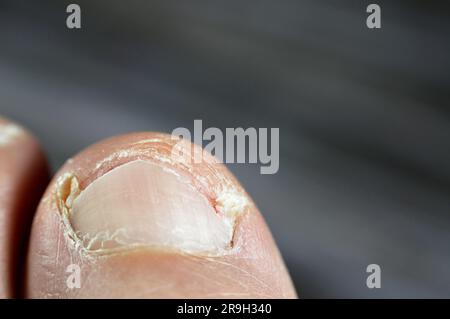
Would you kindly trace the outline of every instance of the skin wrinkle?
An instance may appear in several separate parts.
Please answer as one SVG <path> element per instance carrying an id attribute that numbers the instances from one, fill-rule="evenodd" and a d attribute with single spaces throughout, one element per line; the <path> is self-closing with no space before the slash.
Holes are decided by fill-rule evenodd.
<path id="1" fill-rule="evenodd" d="M 209 281 L 210 283 L 214 283 L 220 287 L 221 286 L 223 286 L 223 282 L 221 282 L 215 278 L 211 278 L 205 275 L 200 272 L 196 271 L 193 272 L 192 269 L 183 269 L 182 271 L 188 276 L 193 276 L 197 277 L 206 281 Z"/>
<path id="2" fill-rule="evenodd" d="M 39 251 L 39 255 L 42 259 L 44 261 L 42 264 L 43 270 L 47 276 L 47 277 L 51 278 L 55 278 L 55 274 L 54 270 L 58 264 L 58 261 L 54 259 L 50 256 L 41 251 Z M 57 287 L 57 284 L 55 280 L 51 280 L 51 284 L 53 285 L 53 289 Z M 42 292 L 46 293 L 46 290 Z"/>
<path id="3" fill-rule="evenodd" d="M 270 291 L 271 287 L 246 271 L 226 262 L 218 262 L 218 260 L 214 260 L 214 263 L 209 263 L 208 267 L 214 270 L 216 269 L 220 269 L 219 265 L 224 265 L 231 268 L 235 270 L 239 269 L 239 272 L 243 273 L 247 279 L 245 279 L 233 272 L 229 271 L 223 272 L 219 272 L 215 271 L 216 274 L 222 278 L 217 280 L 219 287 L 223 286 L 223 283 L 232 281 L 236 287 L 242 287 L 245 292 L 241 292 L 242 295 L 257 296 L 264 298 L 270 297 L 269 295 L 262 292 L 261 289 L 262 288 L 268 289 Z M 235 295 L 235 293 L 228 291 L 226 295 Z M 220 289 L 215 293 L 221 296 Z M 212 280 L 209 277 L 208 280 Z M 199 274 L 195 273 L 197 275 Z"/>
<path id="4" fill-rule="evenodd" d="M 246 276 L 257 282 L 266 288 L 270 288 L 270 286 L 249 272 L 245 270 L 230 263 L 223 261 L 218 260 L 214 260 L 215 263 L 224 265 L 229 267 L 242 273 Z"/>
<path id="5" fill-rule="evenodd" d="M 200 258 L 196 256 L 191 256 L 193 260 L 195 259 L 194 265 L 198 262 L 202 263 L 206 267 L 211 269 L 215 273 L 217 277 L 225 278 L 225 280 L 221 280 L 216 278 L 214 279 L 205 276 L 197 271 L 196 268 L 190 269 L 182 269 L 182 271 L 186 273 L 186 275 L 190 276 L 194 275 L 200 278 L 204 278 L 210 282 L 215 282 L 219 287 L 224 285 L 224 282 L 232 281 L 239 286 L 243 287 L 246 290 L 254 291 L 250 288 L 252 282 L 256 283 L 255 287 L 263 287 L 269 290 L 271 289 L 270 285 L 260 280 L 255 276 L 248 271 L 236 266 L 229 262 L 219 260 L 218 258 L 210 257 L 206 257 Z M 236 276 L 234 271 L 231 272 L 215 271 L 221 269 L 221 265 L 231 269 L 236 270 L 242 274 L 249 279 L 248 282 L 244 280 L 240 276 Z M 261 293 L 260 296 L 268 296 Z M 205 261 L 212 261 L 206 264 Z M 231 274 L 232 272 L 233 276 L 226 276 Z"/>

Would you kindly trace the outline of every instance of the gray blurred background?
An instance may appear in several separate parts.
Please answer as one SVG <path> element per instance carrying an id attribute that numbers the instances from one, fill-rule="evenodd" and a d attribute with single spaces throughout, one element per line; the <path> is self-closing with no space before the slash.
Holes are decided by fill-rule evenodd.
<path id="1" fill-rule="evenodd" d="M 271 227 L 302 298 L 450 297 L 450 1 L 375 1 L 382 7 L 382 29 L 370 31 L 365 25 L 367 1 L 335 1 L 327 0 L 289 1 L 259 0 L 151 1 L 73 0 L 82 7 L 82 30 L 70 30 L 65 27 L 67 1 L 0 0 L 0 113 L 27 126 L 39 137 L 54 171 L 69 157 L 102 138 L 131 131 L 148 130 L 169 132 L 181 126 L 193 129 L 193 119 L 202 119 L 204 127 L 280 127 L 280 169 L 277 175 L 259 175 L 259 165 L 228 165 L 254 198 Z M 366 265 L 378 263 L 382 269 L 382 289 L 366 288 Z"/>

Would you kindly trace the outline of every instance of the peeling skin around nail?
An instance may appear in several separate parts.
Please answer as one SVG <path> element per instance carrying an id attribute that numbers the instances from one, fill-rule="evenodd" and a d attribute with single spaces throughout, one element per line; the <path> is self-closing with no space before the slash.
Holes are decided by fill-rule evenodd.
<path id="1" fill-rule="evenodd" d="M 179 250 L 185 253 L 208 256 L 215 256 L 228 254 L 239 248 L 234 246 L 233 238 L 240 217 L 248 211 L 250 203 L 245 193 L 221 170 L 222 166 L 208 153 L 204 155 L 207 162 L 202 164 L 203 168 L 207 168 L 207 174 L 197 174 L 195 165 L 185 159 L 174 157 L 169 148 L 175 144 L 166 134 L 161 137 L 139 140 L 124 148 L 119 149 L 94 163 L 93 164 L 94 170 L 91 174 L 96 177 L 84 182 L 77 176 L 77 171 L 67 172 L 59 177 L 56 183 L 55 198 L 62 220 L 64 227 L 65 236 L 73 249 L 88 257 L 118 253 L 131 249 L 140 249 L 158 246 L 169 249 Z M 76 229 L 71 221 L 74 203 L 87 188 L 97 180 L 125 165 L 145 162 L 160 167 L 166 172 L 184 181 L 189 181 L 189 185 L 205 198 L 205 201 L 211 205 L 211 213 L 217 215 L 212 217 L 220 221 L 219 226 L 227 233 L 225 241 L 212 247 L 204 246 L 183 246 L 160 243 L 130 242 L 127 238 L 127 228 L 117 228 L 112 231 L 101 231 L 94 233 L 83 233 Z M 204 152 L 201 148 L 194 146 L 194 152 Z"/>
<path id="2" fill-rule="evenodd" d="M 24 132 L 22 128 L 14 124 L 10 123 L 0 123 L 0 147 L 6 146 L 10 144 L 18 137 L 24 134 Z"/>

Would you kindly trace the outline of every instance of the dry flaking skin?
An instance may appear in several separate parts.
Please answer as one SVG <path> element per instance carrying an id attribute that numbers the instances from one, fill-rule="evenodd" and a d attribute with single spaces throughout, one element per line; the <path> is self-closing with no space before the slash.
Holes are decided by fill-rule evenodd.
<path id="1" fill-rule="evenodd" d="M 240 217 L 247 212 L 251 204 L 242 190 L 238 189 L 215 158 L 197 146 L 193 146 L 193 157 L 196 152 L 202 152 L 205 160 L 202 164 L 194 164 L 188 157 L 174 155 L 170 148 L 179 143 L 189 143 L 169 138 L 166 134 L 155 138 L 139 140 L 118 149 L 93 163 L 92 178 L 82 186 L 76 171 L 66 172 L 58 178 L 54 194 L 57 206 L 63 222 L 65 236 L 72 248 L 86 257 L 117 253 L 125 250 L 155 247 L 178 250 L 185 253 L 209 256 L 218 256 L 232 253 L 233 249 L 238 249 L 234 244 L 234 236 Z M 118 206 L 110 196 L 103 202 L 97 195 L 97 185 L 111 185 L 111 180 L 120 186 L 112 192 L 118 196 L 136 196 L 127 192 L 134 185 L 122 186 L 122 180 L 138 169 L 150 169 L 159 177 L 170 180 L 168 185 L 174 193 L 171 195 L 177 203 L 177 192 L 184 194 L 178 201 L 189 200 L 195 203 L 193 211 L 186 205 L 180 207 L 173 203 L 165 204 L 164 200 L 157 205 L 152 205 L 155 200 L 143 199 L 145 209 L 147 204 L 156 212 L 143 216 L 144 209 L 139 210 L 135 209 L 136 204 L 130 199 L 130 210 L 126 209 L 119 211 L 115 208 L 122 205 L 120 201 Z M 142 189 L 148 186 L 148 192 L 152 193 L 155 181 L 150 178 L 143 181 Z M 106 221 L 112 210 L 122 224 Z M 161 212 L 165 208 L 172 212 L 177 221 Z M 133 183 L 139 182 L 139 177 L 146 174 L 136 174 Z M 92 229 L 91 225 L 100 221 L 101 227 Z M 130 223 L 125 215 L 133 215 L 134 220 Z M 96 207 L 92 202 L 93 195 L 99 203 Z M 198 169 L 201 165 L 203 174 L 199 174 Z M 110 206 L 109 210 L 104 212 L 102 208 Z M 158 189 L 165 188 L 159 184 Z"/>

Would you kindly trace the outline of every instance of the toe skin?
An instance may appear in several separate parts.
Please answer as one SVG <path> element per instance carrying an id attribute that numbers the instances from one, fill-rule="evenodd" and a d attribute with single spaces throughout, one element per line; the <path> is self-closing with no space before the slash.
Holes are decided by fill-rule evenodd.
<path id="1" fill-rule="evenodd" d="M 21 290 L 24 261 L 32 217 L 38 202 L 48 181 L 48 171 L 46 161 L 40 146 L 32 136 L 22 128 L 15 124 L 4 119 L 0 119 L 0 279 L 0 298 L 10 298 L 19 296 Z"/>

